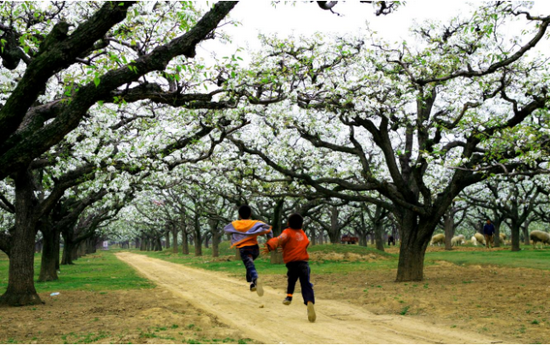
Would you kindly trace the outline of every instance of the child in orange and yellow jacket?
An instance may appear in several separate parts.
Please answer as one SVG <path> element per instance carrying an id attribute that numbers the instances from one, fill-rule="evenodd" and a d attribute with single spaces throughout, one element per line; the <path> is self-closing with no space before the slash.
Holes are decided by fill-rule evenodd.
<path id="1" fill-rule="evenodd" d="M 288 228 L 284 230 L 280 236 L 271 239 L 267 242 L 263 252 L 267 253 L 281 247 L 283 252 L 283 260 L 286 265 L 288 270 L 287 275 L 288 279 L 287 292 L 287 296 L 283 302 L 286 305 L 291 305 L 292 298 L 297 280 L 299 279 L 304 303 L 307 307 L 308 320 L 313 323 L 316 319 L 316 315 L 314 307 L 315 302 L 313 285 L 310 281 L 310 268 L 308 263 L 309 257 L 307 250 L 309 243 L 309 239 L 302 229 L 303 219 L 300 214 L 296 213 L 289 216 L 288 224 Z"/>
<path id="2" fill-rule="evenodd" d="M 252 214 L 251 208 L 247 205 L 243 205 L 238 209 L 239 219 L 227 225 L 224 229 L 226 233 L 231 234 L 231 247 L 238 247 L 241 258 L 247 271 L 246 278 L 250 285 L 250 291 L 256 291 L 259 296 L 263 296 L 264 292 L 253 261 L 259 256 L 260 252 L 259 246 L 257 240 L 257 236 L 261 235 L 265 235 L 269 238 L 273 237 L 272 231 L 270 226 L 260 221 L 250 219 Z"/>

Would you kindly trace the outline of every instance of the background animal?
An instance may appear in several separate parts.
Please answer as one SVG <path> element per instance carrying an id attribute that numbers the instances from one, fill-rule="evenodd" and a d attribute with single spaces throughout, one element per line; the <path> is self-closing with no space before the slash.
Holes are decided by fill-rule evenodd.
<path id="1" fill-rule="evenodd" d="M 550 234 L 547 233 L 542 231 L 537 230 L 530 232 L 530 239 L 532 242 L 534 248 L 536 244 L 540 242 L 542 247 L 543 244 L 550 245 Z"/>
<path id="2" fill-rule="evenodd" d="M 475 233 L 473 237 L 471 239 L 472 243 L 476 246 L 481 245 L 485 245 L 485 239 L 483 235 L 479 233 Z"/>
<path id="3" fill-rule="evenodd" d="M 506 242 L 507 237 L 506 234 L 502 233 L 499 233 L 500 240 L 500 244 L 505 244 Z"/>
<path id="4" fill-rule="evenodd" d="M 464 235 L 457 235 L 459 236 L 454 236 L 451 240 L 452 247 L 453 246 L 461 245 L 465 243 L 465 239 Z"/>
<path id="5" fill-rule="evenodd" d="M 440 245 L 441 244 L 445 244 L 445 235 L 443 234 L 437 234 L 433 236 L 431 241 L 430 244 L 432 246 L 436 244 Z"/>

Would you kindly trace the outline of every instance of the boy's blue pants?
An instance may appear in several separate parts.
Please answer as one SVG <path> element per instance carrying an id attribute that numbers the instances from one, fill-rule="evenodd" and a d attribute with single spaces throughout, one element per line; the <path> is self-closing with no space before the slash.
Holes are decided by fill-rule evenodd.
<path id="1" fill-rule="evenodd" d="M 252 280 L 257 279 L 258 275 L 254 264 L 254 260 L 258 257 L 260 253 L 258 244 L 253 246 L 246 246 L 239 249 L 242 260 L 246 269 L 246 278 L 247 282 L 252 282 Z"/>
<path id="2" fill-rule="evenodd" d="M 309 265 L 307 261 L 297 261 L 293 262 L 286 263 L 288 270 L 287 275 L 288 279 L 287 294 L 293 294 L 297 280 L 300 279 L 301 290 L 304 302 L 307 306 L 307 302 L 312 301 L 310 302 L 315 303 L 314 293 L 313 289 L 313 285 L 310 281 L 310 269 Z"/>

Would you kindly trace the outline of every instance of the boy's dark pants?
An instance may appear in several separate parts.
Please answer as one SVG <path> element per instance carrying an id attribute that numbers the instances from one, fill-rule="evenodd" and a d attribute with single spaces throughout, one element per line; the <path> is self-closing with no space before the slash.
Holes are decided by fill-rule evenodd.
<path id="1" fill-rule="evenodd" d="M 258 257 L 260 252 L 258 244 L 253 246 L 247 246 L 239 248 L 240 255 L 246 269 L 247 270 L 246 277 L 247 282 L 252 282 L 252 280 L 257 279 L 258 275 L 254 264 L 254 260 Z"/>
<path id="2" fill-rule="evenodd" d="M 287 294 L 293 294 L 297 280 L 299 279 L 300 281 L 302 295 L 304 300 L 304 304 L 310 301 L 315 303 L 313 285 L 310 281 L 310 269 L 309 265 L 307 261 L 296 261 L 294 262 L 290 262 L 286 264 L 288 270 L 287 274 L 288 280 Z"/>

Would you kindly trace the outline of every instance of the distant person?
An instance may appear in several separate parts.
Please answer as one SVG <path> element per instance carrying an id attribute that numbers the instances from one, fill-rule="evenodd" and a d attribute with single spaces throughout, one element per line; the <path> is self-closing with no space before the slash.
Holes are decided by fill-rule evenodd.
<path id="1" fill-rule="evenodd" d="M 255 220 L 251 220 L 252 212 L 251 208 L 247 205 L 243 205 L 238 209 L 239 219 L 227 225 L 224 229 L 226 233 L 231 234 L 231 247 L 235 247 L 239 249 L 240 255 L 246 269 L 246 279 L 250 284 L 250 291 L 256 291 L 260 297 L 264 294 L 263 288 L 253 261 L 259 256 L 260 251 L 257 239 L 258 235 L 265 235 L 269 238 L 273 237 L 271 227 L 263 222 Z"/>
<path id="2" fill-rule="evenodd" d="M 490 220 L 487 220 L 486 223 L 483 228 L 483 234 L 485 239 L 486 247 L 487 248 L 488 248 L 492 247 L 493 243 L 493 239 L 495 231 L 494 225 L 492 224 Z"/>
<path id="3" fill-rule="evenodd" d="M 393 235 L 389 235 L 388 238 L 388 246 L 391 246 L 392 243 L 395 247 L 396 242 L 395 244 L 395 239 Z"/>
<path id="4" fill-rule="evenodd" d="M 309 239 L 302 229 L 303 219 L 299 213 L 293 213 L 288 220 L 288 228 L 284 230 L 280 236 L 270 239 L 267 243 L 263 252 L 267 253 L 281 247 L 283 252 L 283 260 L 288 270 L 287 273 L 288 281 L 286 298 L 282 301 L 286 306 L 291 304 L 294 291 L 297 280 L 300 279 L 301 291 L 304 303 L 307 307 L 308 320 L 313 323 L 316 319 L 316 315 L 314 307 L 315 301 L 314 296 L 313 285 L 310 281 L 310 268 L 308 263 L 309 257 L 307 250 L 309 243 Z"/>

